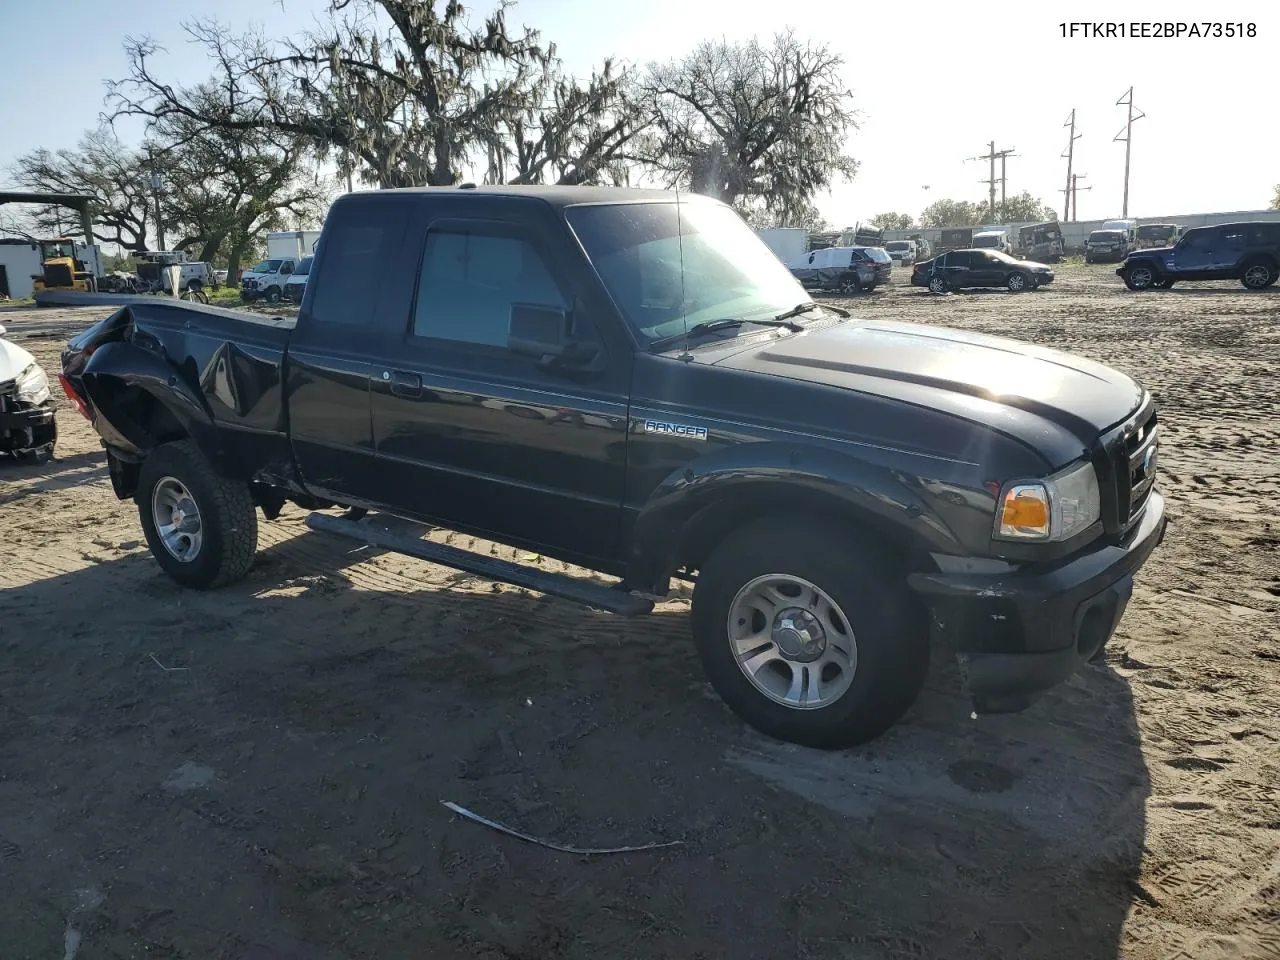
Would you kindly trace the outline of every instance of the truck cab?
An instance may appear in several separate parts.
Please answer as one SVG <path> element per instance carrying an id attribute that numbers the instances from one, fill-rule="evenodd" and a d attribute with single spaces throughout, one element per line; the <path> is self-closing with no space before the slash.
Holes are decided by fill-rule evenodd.
<path id="1" fill-rule="evenodd" d="M 988 249 L 1006 253 L 1012 253 L 1012 247 L 1006 230 L 975 231 L 972 238 L 972 248 L 977 249 Z"/>

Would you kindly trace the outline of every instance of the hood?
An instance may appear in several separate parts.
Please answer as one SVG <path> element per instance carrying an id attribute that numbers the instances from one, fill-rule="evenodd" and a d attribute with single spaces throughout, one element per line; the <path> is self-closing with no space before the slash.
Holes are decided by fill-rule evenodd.
<path id="1" fill-rule="evenodd" d="M 1135 411 L 1144 399 L 1144 389 L 1128 376 L 1090 360 L 1012 340 L 932 326 L 889 322 L 850 322 L 759 343 L 711 362 L 740 370 L 809 381 L 916 405 L 987 425 L 1022 440 L 1057 467 L 1080 455 L 1100 434 Z"/>
<path id="2" fill-rule="evenodd" d="M 1050 265 L 1036 261 L 1023 259 L 1016 262 L 1020 266 L 1035 271 L 1040 271 L 1051 272 L 1052 268 Z"/>
<path id="3" fill-rule="evenodd" d="M 32 354 L 16 344 L 0 336 L 0 383 L 15 379 L 22 370 L 36 362 Z"/>

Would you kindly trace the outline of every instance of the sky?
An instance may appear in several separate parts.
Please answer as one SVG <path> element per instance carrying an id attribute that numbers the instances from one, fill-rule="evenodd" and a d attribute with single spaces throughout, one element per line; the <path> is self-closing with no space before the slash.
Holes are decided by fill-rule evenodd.
<path id="1" fill-rule="evenodd" d="M 1078 216 L 1086 220 L 1121 216 L 1125 144 L 1112 140 L 1125 126 L 1126 108 L 1115 103 L 1133 86 L 1135 105 L 1145 116 L 1133 124 L 1129 216 L 1136 217 L 1266 209 L 1280 180 L 1274 76 L 1280 29 L 1280 5 L 1271 0 L 1234 0 L 1216 5 L 1178 0 L 1078 1 L 1073 4 L 870 0 L 793 3 L 746 0 L 652 0 L 626 4 L 596 0 L 521 0 L 508 13 L 509 22 L 531 25 L 554 43 L 568 70 L 584 76 L 607 56 L 640 66 L 679 57 L 703 39 L 743 40 L 792 28 L 799 37 L 825 42 L 845 59 L 844 75 L 861 118 L 847 151 L 862 163 L 856 178 L 814 198 L 827 220 L 840 228 L 889 210 L 917 215 L 933 199 L 985 199 L 987 163 L 979 158 L 994 139 L 996 149 L 1013 151 L 1007 161 L 1008 193 L 1030 192 L 1062 213 L 1069 114 L 1076 111 L 1075 172 L 1079 175 Z M 125 75 L 124 36 L 149 34 L 167 50 L 154 67 L 166 79 L 179 84 L 204 79 L 211 66 L 183 34 L 180 20 L 201 17 L 281 35 L 305 30 L 326 7 L 326 0 L 188 0 L 177 7 L 138 0 L 62 0 L 51 39 L 48 5 L 37 0 L 0 0 L 0 73 L 7 95 L 0 99 L 0 187 L 7 185 L 12 160 L 31 149 L 71 147 L 102 116 L 106 79 Z M 1091 26 L 1064 37 L 1063 20 L 1077 23 L 1105 25 L 1110 22 L 1210 23 L 1256 25 L 1254 37 L 1096 37 Z M 140 126 L 119 127 L 125 140 L 140 138 Z M 468 5 L 480 17 L 492 8 L 486 1 Z"/>

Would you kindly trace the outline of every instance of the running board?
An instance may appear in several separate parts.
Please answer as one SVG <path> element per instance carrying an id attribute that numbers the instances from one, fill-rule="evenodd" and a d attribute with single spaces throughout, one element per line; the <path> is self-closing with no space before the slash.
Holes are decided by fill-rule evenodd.
<path id="1" fill-rule="evenodd" d="M 652 600 L 631 594 L 620 588 L 605 587 L 561 574 L 557 574 L 439 543 L 381 530 L 369 525 L 312 511 L 306 518 L 306 525 L 316 531 L 336 535 L 494 580 L 523 587 L 597 609 L 625 616 L 638 616 L 650 613 L 654 605 Z"/>

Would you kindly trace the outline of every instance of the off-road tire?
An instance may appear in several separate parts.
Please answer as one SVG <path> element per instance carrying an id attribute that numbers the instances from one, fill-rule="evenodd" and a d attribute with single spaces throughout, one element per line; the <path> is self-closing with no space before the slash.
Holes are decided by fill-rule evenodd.
<path id="1" fill-rule="evenodd" d="M 1125 284 L 1130 290 L 1139 291 L 1151 289 L 1159 282 L 1160 278 L 1155 268 L 1147 263 L 1138 263 L 1125 270 L 1123 277 Z"/>
<path id="2" fill-rule="evenodd" d="M 807 519 L 764 518 L 724 539 L 701 567 L 693 596 L 691 622 L 695 644 L 708 679 L 730 709 L 748 724 L 768 736 L 808 746 L 829 749 L 855 745 L 877 737 L 896 723 L 915 701 L 927 673 L 929 654 L 928 629 L 901 576 L 874 551 L 862 548 L 854 535 L 841 536 L 830 526 Z M 857 664 L 850 687 L 828 706 L 811 709 L 790 708 L 764 695 L 740 668 L 729 638 L 728 618 L 737 592 L 756 577 L 779 573 L 803 578 L 829 595 L 843 612 L 856 644 Z"/>
<path id="3" fill-rule="evenodd" d="M 203 590 L 216 588 L 240 580 L 252 566 L 257 546 L 257 517 L 248 484 L 220 477 L 190 440 L 162 444 L 151 452 L 143 462 L 134 499 L 149 548 L 162 569 L 176 582 L 186 587 Z M 177 479 L 189 492 L 200 513 L 202 543 L 198 554 L 188 562 L 180 561 L 169 552 L 156 528 L 152 506 L 152 494 L 156 484 L 166 477 Z"/>

